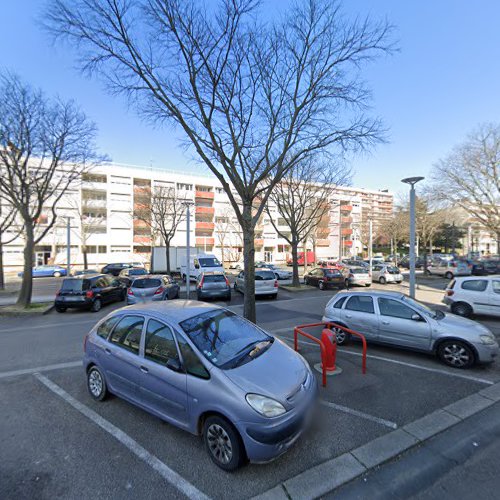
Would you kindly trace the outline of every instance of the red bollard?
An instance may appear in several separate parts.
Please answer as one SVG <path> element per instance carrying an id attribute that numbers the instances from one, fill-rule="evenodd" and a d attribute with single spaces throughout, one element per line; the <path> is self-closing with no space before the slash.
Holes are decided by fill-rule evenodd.
<path id="1" fill-rule="evenodd" d="M 325 355 L 323 360 L 322 358 L 322 368 L 324 368 L 326 372 L 334 372 L 336 369 L 335 363 L 336 361 L 336 352 L 337 350 L 336 337 L 333 331 L 329 329 L 323 329 L 321 336 L 321 341 L 325 348 Z"/>

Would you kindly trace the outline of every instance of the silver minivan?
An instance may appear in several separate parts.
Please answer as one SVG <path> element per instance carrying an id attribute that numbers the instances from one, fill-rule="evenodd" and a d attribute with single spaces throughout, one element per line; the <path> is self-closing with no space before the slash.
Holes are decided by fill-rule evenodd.
<path id="1" fill-rule="evenodd" d="M 273 298 L 277 297 L 279 285 L 274 272 L 272 270 L 263 268 L 257 268 L 255 271 L 255 295 L 260 296 L 267 295 Z M 244 294 L 245 276 L 245 271 L 241 271 L 236 278 L 234 286 L 234 289 Z"/>
<path id="2" fill-rule="evenodd" d="M 341 291 L 328 302 L 323 317 L 324 322 L 331 321 L 363 334 L 368 341 L 436 354 L 443 363 L 456 368 L 467 368 L 476 363 L 492 363 L 499 353 L 499 346 L 492 332 L 484 326 L 474 321 L 437 310 L 433 310 L 425 305 L 399 292 L 377 291 Z M 336 333 L 338 345 L 346 343 L 350 338 L 343 330 L 337 329 Z"/>
<path id="3" fill-rule="evenodd" d="M 96 400 L 101 401 L 111 393 L 180 428 L 203 438 L 206 451 L 215 464 L 227 471 L 234 470 L 248 461 L 260 463 L 269 461 L 286 452 L 297 440 L 310 420 L 317 394 L 317 381 L 308 364 L 298 353 L 254 324 L 224 308 L 200 302 L 179 300 L 160 303 L 156 302 L 127 307 L 114 311 L 96 325 L 85 338 L 83 360 L 89 393 Z M 184 453 L 181 447 L 176 453 Z"/>

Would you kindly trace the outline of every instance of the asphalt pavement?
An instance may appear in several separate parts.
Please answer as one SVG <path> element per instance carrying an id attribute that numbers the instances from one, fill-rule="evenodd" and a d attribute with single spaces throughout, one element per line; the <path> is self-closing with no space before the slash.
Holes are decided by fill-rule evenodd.
<path id="1" fill-rule="evenodd" d="M 0 465 L 0 498 L 128 498 L 250 498 L 261 494 L 268 498 L 312 498 L 323 495 L 338 487 L 336 494 L 343 492 L 347 481 L 371 473 L 370 463 L 391 460 L 402 453 L 414 454 L 425 441 L 415 430 L 422 420 L 434 423 L 439 431 L 450 432 L 459 424 L 472 433 L 482 415 L 499 405 L 481 391 L 497 388 L 500 381 L 500 363 L 463 371 L 446 367 L 431 356 L 369 345 L 366 376 L 361 373 L 361 352 L 357 343 L 339 349 L 337 363 L 343 370 L 342 374 L 328 379 L 327 387 L 320 390 L 320 406 L 313 426 L 286 454 L 270 464 L 248 466 L 233 474 L 224 473 L 211 463 L 199 439 L 175 428 L 115 397 L 103 403 L 94 402 L 87 393 L 81 363 L 84 336 L 96 321 L 123 303 L 105 306 L 98 314 L 82 311 L 55 312 L 34 318 L 2 318 L 0 325 L 0 406 L 2 454 Z M 282 289 L 277 300 L 257 299 L 258 324 L 293 346 L 293 326 L 300 324 L 319 321 L 325 305 L 335 291 L 288 292 Z M 416 490 L 424 498 L 433 498 L 433 490 L 446 499 L 446 485 L 424 477 Z M 300 352 L 312 366 L 319 361 L 319 348 L 311 343 L 301 341 Z M 242 296 L 234 293 L 229 309 L 242 313 Z M 480 318 L 500 336 L 497 320 Z M 477 458 L 477 466 L 483 465 L 493 451 Z M 365 489 L 359 498 L 371 497 L 375 489 Z M 452 482 L 455 468 L 451 467 L 445 474 Z M 463 461 L 462 466 L 476 467 L 476 462 Z M 443 421 L 449 422 L 450 430 L 443 429 Z"/>

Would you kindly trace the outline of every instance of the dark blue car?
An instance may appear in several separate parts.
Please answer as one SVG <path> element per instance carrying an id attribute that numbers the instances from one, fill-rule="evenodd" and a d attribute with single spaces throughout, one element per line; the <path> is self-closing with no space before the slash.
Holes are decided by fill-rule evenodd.
<path id="1" fill-rule="evenodd" d="M 33 268 L 32 273 L 33 277 L 57 277 L 66 276 L 67 272 L 66 268 L 56 265 L 43 265 L 34 267 Z M 17 276 L 21 277 L 23 276 L 23 272 L 19 272 Z"/>

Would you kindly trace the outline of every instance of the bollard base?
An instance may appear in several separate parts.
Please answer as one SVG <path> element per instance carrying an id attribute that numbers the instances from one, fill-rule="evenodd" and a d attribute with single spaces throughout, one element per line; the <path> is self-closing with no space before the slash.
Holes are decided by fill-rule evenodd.
<path id="1" fill-rule="evenodd" d="M 343 370 L 337 365 L 334 371 L 326 371 L 326 375 L 328 376 L 332 376 L 339 375 Z M 319 372 L 321 373 L 323 372 L 321 363 L 318 363 L 314 365 L 314 369 Z"/>

